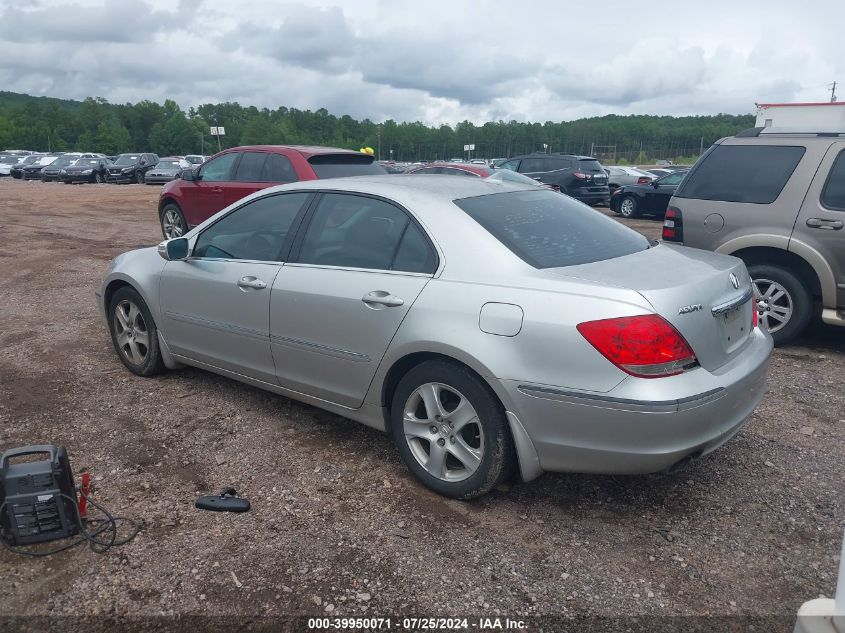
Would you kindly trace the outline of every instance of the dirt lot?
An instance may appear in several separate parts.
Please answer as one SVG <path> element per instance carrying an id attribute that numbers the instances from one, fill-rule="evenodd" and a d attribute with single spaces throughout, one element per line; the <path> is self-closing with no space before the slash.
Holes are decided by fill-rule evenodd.
<path id="1" fill-rule="evenodd" d="M 118 513 L 142 519 L 146 528 L 132 543 L 100 556 L 83 547 L 45 559 L 28 559 L 0 550 L 0 616 L 101 614 L 111 616 L 234 615 L 272 619 L 293 614 L 474 616 L 660 616 L 722 615 L 781 616 L 778 626 L 787 631 L 801 602 L 833 591 L 845 510 L 845 390 L 845 332 L 818 326 L 799 344 L 776 352 L 767 396 L 747 428 L 724 448 L 673 476 L 611 477 L 548 474 L 530 484 L 513 484 L 471 504 L 443 499 L 421 487 L 407 474 L 387 436 L 322 411 L 190 368 L 153 379 L 134 378 L 118 361 L 92 297 L 110 259 L 122 251 L 160 241 L 155 210 L 158 187 L 23 183 L 5 178 L 0 187 L 0 450 L 23 444 L 52 443 L 67 445 L 75 468 L 90 467 L 97 481 L 97 498 Z M 254 504 L 251 512 L 240 516 L 195 511 L 194 498 L 233 485 Z M 636 229 L 656 237 L 659 221 L 631 221 Z"/>

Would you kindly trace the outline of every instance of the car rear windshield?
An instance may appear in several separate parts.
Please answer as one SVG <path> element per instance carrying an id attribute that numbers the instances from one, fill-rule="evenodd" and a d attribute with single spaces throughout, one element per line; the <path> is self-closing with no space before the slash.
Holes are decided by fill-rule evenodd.
<path id="1" fill-rule="evenodd" d="M 718 145 L 711 149 L 687 177 L 676 194 L 677 197 L 718 201 L 768 204 L 777 199 L 805 152 L 804 146 L 757 145 Z"/>
<path id="2" fill-rule="evenodd" d="M 522 260 L 536 268 L 547 268 L 571 266 L 610 259 L 627 255 L 647 249 L 650 245 L 645 237 L 610 218 L 568 197 L 552 191 L 540 190 L 503 193 L 455 200 L 455 203 Z"/>
<path id="3" fill-rule="evenodd" d="M 385 169 L 375 162 L 372 156 L 352 154 L 319 154 L 307 159 L 319 179 L 351 176 L 370 175 L 382 175 L 387 173 Z"/>
<path id="4" fill-rule="evenodd" d="M 595 159 L 578 159 L 578 169 L 583 172 L 588 173 L 604 173 L 599 162 Z"/>

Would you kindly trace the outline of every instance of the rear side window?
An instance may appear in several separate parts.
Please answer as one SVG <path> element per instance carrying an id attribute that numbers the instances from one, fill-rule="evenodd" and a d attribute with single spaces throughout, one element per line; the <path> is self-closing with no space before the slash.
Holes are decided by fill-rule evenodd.
<path id="1" fill-rule="evenodd" d="M 571 266 L 615 258 L 641 251 L 650 247 L 645 237 L 610 218 L 570 198 L 551 191 L 541 190 L 504 193 L 455 200 L 455 204 L 467 213 L 521 259 L 535 268 L 547 268 Z"/>
<path id="2" fill-rule="evenodd" d="M 718 201 L 768 204 L 777 199 L 805 152 L 805 148 L 800 146 L 750 145 L 720 145 L 713 148 L 685 180 L 677 193 L 677 197 Z"/>
<path id="3" fill-rule="evenodd" d="M 385 169 L 375 162 L 373 157 L 363 154 L 323 154 L 313 156 L 307 160 L 319 179 L 365 175 L 381 175 L 387 173 Z"/>
<path id="4" fill-rule="evenodd" d="M 841 151 L 837 157 L 833 165 L 821 197 L 822 204 L 826 207 L 837 210 L 845 211 L 845 151 Z"/>
<path id="5" fill-rule="evenodd" d="M 249 152 L 245 152 L 242 156 L 237 168 L 235 180 L 243 182 L 256 182 L 260 181 L 262 171 L 266 155 L 265 153 Z"/>
<path id="6" fill-rule="evenodd" d="M 548 171 L 550 168 L 547 160 L 543 158 L 526 158 L 522 160 L 519 171 L 522 173 L 534 173 Z"/>
<path id="7" fill-rule="evenodd" d="M 289 159 L 285 156 L 279 154 L 272 153 L 268 154 L 261 173 L 260 182 L 277 182 L 286 183 L 298 181 L 298 177 Z"/>
<path id="8" fill-rule="evenodd" d="M 424 251 L 430 247 L 421 235 L 408 234 L 408 229 L 415 226 L 405 212 L 395 206 L 384 201 L 368 197 L 334 193 L 324 194 L 306 232 L 298 261 L 309 264 L 380 270 L 400 270 L 408 272 L 434 272 L 425 266 L 432 265 L 427 252 L 421 253 L 420 238 L 424 243 Z"/>

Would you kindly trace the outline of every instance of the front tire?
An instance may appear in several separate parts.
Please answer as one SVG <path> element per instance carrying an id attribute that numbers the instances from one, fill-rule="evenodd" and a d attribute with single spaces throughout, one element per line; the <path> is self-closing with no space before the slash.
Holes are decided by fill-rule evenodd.
<path id="1" fill-rule="evenodd" d="M 144 184 L 145 180 L 143 171 L 137 171 L 135 175 L 135 180 L 137 184 Z"/>
<path id="2" fill-rule="evenodd" d="M 810 291 L 801 279 L 790 270 L 775 265 L 757 264 L 748 267 L 757 299 L 757 306 L 760 323 L 772 334 L 775 345 L 779 346 L 791 342 L 805 330 L 809 324 L 812 315 L 813 301 Z"/>
<path id="3" fill-rule="evenodd" d="M 431 360 L 414 367 L 402 379 L 394 392 L 391 409 L 391 424 L 394 441 L 404 462 L 417 479 L 439 494 L 456 499 L 471 499 L 484 495 L 510 475 L 515 460 L 512 440 L 503 408 L 486 383 L 468 368 L 445 360 Z"/>
<path id="4" fill-rule="evenodd" d="M 186 221 L 180 208 L 174 203 L 167 203 L 161 211 L 160 222 L 163 236 L 167 239 L 177 238 L 183 236 L 188 230 Z"/>
<path id="5" fill-rule="evenodd" d="M 636 218 L 639 214 L 639 203 L 633 196 L 627 195 L 620 201 L 619 208 L 619 214 L 626 218 Z"/>
<path id="6" fill-rule="evenodd" d="M 109 304 L 108 313 L 108 320 L 112 341 L 116 352 L 123 363 L 131 372 L 139 376 L 147 377 L 162 373 L 165 368 L 157 336 L 157 328 L 147 305 L 138 292 L 133 288 L 126 286 L 116 291 Z"/>
<path id="7" fill-rule="evenodd" d="M 99 172 L 98 172 L 94 174 L 94 180 L 95 184 L 103 184 L 105 181 L 104 175 Z"/>

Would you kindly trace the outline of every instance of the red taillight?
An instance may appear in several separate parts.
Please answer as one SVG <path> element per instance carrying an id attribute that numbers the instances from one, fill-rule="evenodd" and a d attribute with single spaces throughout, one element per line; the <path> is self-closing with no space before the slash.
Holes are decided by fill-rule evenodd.
<path id="1" fill-rule="evenodd" d="M 577 329 L 587 341 L 616 366 L 634 376 L 645 378 L 653 378 L 670 376 L 682 373 L 686 368 L 696 362 L 696 357 L 686 341 L 674 327 L 659 315 L 653 314 L 585 322 L 578 325 Z"/>
<path id="2" fill-rule="evenodd" d="M 668 241 L 679 242 L 683 242 L 683 221 L 681 211 L 675 207 L 669 206 L 666 211 L 664 217 L 664 223 L 662 233 L 662 239 Z"/>
<path id="3" fill-rule="evenodd" d="M 576 171 L 577 172 L 573 172 L 573 176 L 577 178 L 578 179 L 588 179 L 589 177 L 588 175 L 582 172 Z"/>
<path id="4" fill-rule="evenodd" d="M 637 184 L 641 185 L 645 184 L 649 184 L 653 180 L 651 178 L 643 176 L 644 177 L 638 177 L 637 182 Z"/>

